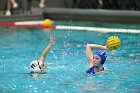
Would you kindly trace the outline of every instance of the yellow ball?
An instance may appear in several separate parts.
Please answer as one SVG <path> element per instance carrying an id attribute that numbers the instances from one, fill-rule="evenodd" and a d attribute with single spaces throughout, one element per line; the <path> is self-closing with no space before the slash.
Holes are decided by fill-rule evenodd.
<path id="1" fill-rule="evenodd" d="M 52 26 L 52 22 L 53 24 L 52 20 L 48 19 L 46 19 L 43 21 L 43 25 L 48 26 Z"/>
<path id="2" fill-rule="evenodd" d="M 106 44 L 108 49 L 111 50 L 115 50 L 120 47 L 121 41 L 119 38 L 120 37 L 115 36 L 111 36 L 107 39 Z"/>

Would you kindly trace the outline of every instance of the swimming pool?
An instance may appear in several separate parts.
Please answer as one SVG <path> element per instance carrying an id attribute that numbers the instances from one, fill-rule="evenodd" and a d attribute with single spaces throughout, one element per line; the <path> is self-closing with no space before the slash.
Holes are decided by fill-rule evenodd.
<path id="1" fill-rule="evenodd" d="M 139 37 L 140 39 L 140 34 L 120 33 L 103 33 L 94 31 L 78 30 L 56 29 L 51 32 L 39 29 L 27 28 L 13 28 L 15 27 L 8 28 L 0 27 L 0 75 L 1 73 L 0 80 L 0 93 L 35 93 L 37 92 L 48 93 L 94 93 L 140 93 L 140 68 L 139 70 L 140 64 L 140 44 Z M 117 50 L 115 55 L 108 51 L 108 57 L 107 61 L 104 66 L 105 66 L 107 73 L 98 75 L 91 76 L 87 76 L 85 73 L 88 67 L 88 63 L 85 54 L 85 45 L 88 43 L 105 44 L 107 38 L 112 35 L 119 36 L 122 41 L 121 47 Z M 48 68 L 48 72 L 39 76 L 43 78 L 34 79 L 29 73 L 28 67 L 31 61 L 39 58 L 44 48 L 48 45 L 49 41 L 49 34 L 54 34 L 56 42 L 47 57 L 46 62 Z M 78 22 L 68 22 L 56 21 L 55 24 L 62 25 L 68 25 L 89 26 L 115 28 L 138 29 L 140 30 L 140 26 L 138 25 L 111 24 L 107 24 Z"/>

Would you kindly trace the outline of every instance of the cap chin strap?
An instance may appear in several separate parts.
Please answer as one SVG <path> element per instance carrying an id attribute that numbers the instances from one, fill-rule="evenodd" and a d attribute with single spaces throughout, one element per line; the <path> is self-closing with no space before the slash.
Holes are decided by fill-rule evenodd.
<path id="1" fill-rule="evenodd" d="M 39 63 L 41 61 L 37 60 L 39 68 L 41 71 L 41 67 Z"/>
<path id="2" fill-rule="evenodd" d="M 104 69 L 103 65 L 101 69 L 101 65 L 97 66 L 93 66 L 96 67 L 101 71 L 105 70 Z"/>
<path id="3" fill-rule="evenodd" d="M 37 60 L 39 68 L 41 71 L 41 73 L 45 73 L 45 71 L 41 68 L 40 63 L 39 65 L 40 60 Z"/>

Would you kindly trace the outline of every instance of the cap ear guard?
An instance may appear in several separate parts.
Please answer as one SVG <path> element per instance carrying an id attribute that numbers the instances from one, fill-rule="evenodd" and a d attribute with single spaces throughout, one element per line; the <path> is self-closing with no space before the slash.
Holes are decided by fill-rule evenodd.
<path id="1" fill-rule="evenodd" d="M 104 64 L 106 60 L 107 59 L 105 59 L 101 61 L 101 64 Z"/>
<path id="2" fill-rule="evenodd" d="M 101 64 L 104 64 L 106 60 L 107 56 L 107 53 L 104 51 L 98 51 L 94 54 L 98 55 L 101 59 Z"/>

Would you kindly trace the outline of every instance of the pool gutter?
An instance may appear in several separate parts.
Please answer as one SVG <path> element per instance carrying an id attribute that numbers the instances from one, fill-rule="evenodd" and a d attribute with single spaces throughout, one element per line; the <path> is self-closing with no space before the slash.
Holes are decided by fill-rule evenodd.
<path id="1" fill-rule="evenodd" d="M 33 20 L 31 21 L 35 20 L 33 21 L 40 20 L 42 19 L 42 14 L 35 14 L 27 15 L 23 14 L 25 15 L 19 14 L 21 15 L 17 14 L 19 15 L 6 16 L 2 15 L 1 17 L 0 15 L 0 20 L 1 24 L 3 22 L 12 22 L 25 21 L 30 21 Z"/>

